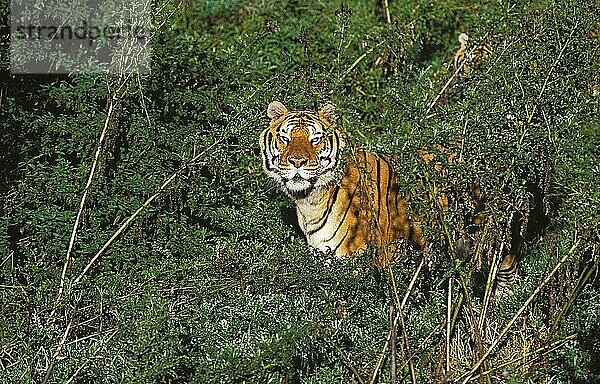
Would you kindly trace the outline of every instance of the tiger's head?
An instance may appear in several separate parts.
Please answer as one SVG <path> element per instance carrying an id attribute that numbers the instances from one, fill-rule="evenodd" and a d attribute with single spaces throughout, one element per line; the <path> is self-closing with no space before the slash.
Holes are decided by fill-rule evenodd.
<path id="1" fill-rule="evenodd" d="M 273 100 L 268 107 L 267 114 L 271 121 L 268 127 L 261 133 L 259 142 L 263 161 L 263 167 L 267 175 L 279 182 L 285 192 L 293 198 L 303 197 L 308 195 L 317 188 L 329 185 L 335 180 L 337 170 L 339 166 L 341 153 L 344 143 L 341 133 L 336 125 L 335 107 L 328 103 L 319 112 L 305 110 L 299 111 L 290 111 L 281 103 Z"/>

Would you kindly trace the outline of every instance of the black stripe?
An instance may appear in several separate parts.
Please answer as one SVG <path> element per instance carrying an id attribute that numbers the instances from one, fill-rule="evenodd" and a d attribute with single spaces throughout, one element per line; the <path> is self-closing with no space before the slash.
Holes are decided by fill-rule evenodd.
<path id="1" fill-rule="evenodd" d="M 265 136 L 265 144 L 264 142 L 265 148 L 271 148 L 271 145 L 270 145 L 272 138 L 273 140 L 273 135 L 271 131 L 270 131 L 266 133 L 268 134 L 266 135 Z"/>
<path id="2" fill-rule="evenodd" d="M 264 136 L 264 141 L 263 145 L 265 154 L 263 154 L 265 162 L 265 166 L 270 170 L 274 170 L 277 168 L 272 167 L 271 164 L 270 160 L 271 156 L 270 146 L 270 142 L 273 136 L 271 132 L 269 130 Z"/>
<path id="3" fill-rule="evenodd" d="M 333 154 L 334 148 L 338 153 L 339 149 L 339 142 L 337 134 L 335 132 L 332 136 L 335 142 L 331 141 L 330 142 L 330 150 L 329 154 L 330 156 Z M 339 161 L 340 156 L 337 152 L 333 157 L 333 161 L 334 163 L 332 168 L 334 169 L 337 168 Z"/>
<path id="4" fill-rule="evenodd" d="M 333 239 L 337 233 L 344 221 L 349 211 L 352 204 L 353 199 L 357 189 L 358 189 L 359 183 L 357 183 L 355 188 L 352 194 L 349 199 L 348 205 L 343 216 L 338 225 L 334 234 L 328 239 L 324 241 L 327 242 Z"/>
<path id="5" fill-rule="evenodd" d="M 335 186 L 335 191 L 331 197 L 328 203 L 327 208 L 321 217 L 315 224 L 320 222 L 323 221 L 319 226 L 317 229 L 311 230 L 306 233 L 307 236 L 311 235 L 317 232 L 322 229 L 325 225 L 329 216 L 334 205 L 337 200 L 338 193 L 341 188 L 339 186 Z"/>
<path id="6" fill-rule="evenodd" d="M 263 144 L 262 148 L 264 149 L 264 152 L 266 152 L 268 148 L 267 143 L 268 143 L 268 139 L 267 138 L 270 131 L 268 131 L 262 136 L 263 140 Z"/>
<path id="7" fill-rule="evenodd" d="M 334 254 L 336 252 L 339 247 L 345 239 L 347 236 L 349 232 L 349 228 L 348 228 L 345 233 L 341 240 L 340 240 L 336 246 L 333 250 Z"/>
<path id="8" fill-rule="evenodd" d="M 287 115 L 283 120 L 282 120 L 276 128 L 276 134 L 278 134 L 280 133 L 282 128 L 286 123 L 291 122 L 294 120 L 294 116 Z"/>
<path id="9" fill-rule="evenodd" d="M 384 160 L 388 168 L 388 177 L 386 189 L 385 201 L 385 205 L 387 212 L 387 226 L 386 230 L 389 235 L 389 233 L 391 223 L 391 219 L 390 208 L 388 199 L 390 192 L 390 188 L 393 176 L 392 168 L 388 162 Z"/>
<path id="10" fill-rule="evenodd" d="M 375 158 L 377 166 L 376 167 L 376 184 L 378 203 L 378 204 L 377 216 L 378 220 L 381 214 L 381 192 L 380 183 L 381 179 L 380 174 L 381 173 L 380 166 L 380 162 L 378 158 Z"/>
<path id="11" fill-rule="evenodd" d="M 518 269 L 518 262 L 516 256 L 512 256 L 513 258 L 511 264 L 507 266 L 503 266 L 504 260 L 501 265 L 497 277 L 497 282 L 499 286 L 506 286 L 514 283 L 516 273 Z M 509 255 L 504 258 L 511 257 L 511 255 Z"/>

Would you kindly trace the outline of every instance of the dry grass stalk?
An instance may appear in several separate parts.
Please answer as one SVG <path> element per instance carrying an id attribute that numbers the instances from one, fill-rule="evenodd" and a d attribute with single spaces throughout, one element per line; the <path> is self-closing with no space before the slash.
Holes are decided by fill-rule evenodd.
<path id="1" fill-rule="evenodd" d="M 511 365 L 519 361 L 524 361 L 521 365 L 529 364 L 538 359 L 560 348 L 566 344 L 570 341 L 574 340 L 578 335 L 573 333 L 572 335 L 545 346 L 536 349 L 532 351 L 528 352 L 517 358 L 509 360 L 499 364 L 495 365 L 494 367 L 472 377 L 472 379 L 476 379 L 484 375 L 488 375 L 499 370 L 503 368 Z M 530 356 L 534 356 L 533 358 L 525 361 L 524 360 Z"/>
<path id="2" fill-rule="evenodd" d="M 448 281 L 447 306 L 446 328 L 445 347 L 445 375 L 449 376 L 450 370 L 450 341 L 451 325 L 452 303 L 452 277 L 450 277 Z"/>
<path id="3" fill-rule="evenodd" d="M 389 4 L 388 0 L 383 0 L 383 5 L 384 17 L 387 23 L 390 24 L 391 22 L 391 18 L 389 8 Z"/>
<path id="4" fill-rule="evenodd" d="M 344 352 L 334 343 L 332 343 L 332 344 L 334 348 L 342 358 L 345 364 L 346 364 L 358 381 L 359 383 L 363 384 L 365 383 L 361 376 L 350 360 Z"/>
<path id="5" fill-rule="evenodd" d="M 462 293 L 465 299 L 465 307 L 467 310 L 467 318 L 471 326 L 470 337 L 474 343 L 476 347 L 476 358 L 483 355 L 484 351 L 483 343 L 480 329 L 478 325 L 471 301 L 469 291 L 468 293 L 467 284 L 462 276 L 460 276 L 459 281 L 462 289 Z M 489 369 L 488 361 L 485 361 L 483 368 L 485 370 Z M 485 375 L 486 383 L 491 384 L 491 380 L 489 376 Z"/>
<path id="6" fill-rule="evenodd" d="M 63 346 L 68 336 L 71 329 L 72 324 L 72 320 L 70 320 L 56 349 L 51 359 L 51 361 L 45 374 L 42 384 L 46 384 L 48 381 L 51 373 L 54 367 L 59 356 Z"/>
<path id="7" fill-rule="evenodd" d="M 396 384 L 397 377 L 396 349 L 396 342 L 395 344 L 396 336 L 396 329 L 394 323 L 394 304 L 390 301 L 389 311 L 390 327 L 390 343 L 391 365 L 391 383 Z"/>
<path id="8" fill-rule="evenodd" d="M 428 105 L 426 110 L 423 116 L 420 120 L 420 123 L 428 119 L 432 115 L 429 115 L 430 111 L 434 108 L 438 101 L 445 93 L 448 88 L 452 83 L 460 72 L 465 68 L 466 60 L 461 61 L 463 62 L 457 63 L 456 67 L 454 71 L 450 77 L 438 93 L 434 98 Z M 477 46 L 473 46 L 465 56 L 472 56 L 477 48 Z"/>
<path id="9" fill-rule="evenodd" d="M 487 315 L 488 310 L 493 294 L 493 282 L 495 281 L 500 265 L 499 255 L 501 255 L 503 251 L 504 247 L 504 242 L 501 242 L 500 248 L 498 252 L 494 252 L 491 271 L 488 276 L 484 293 L 483 306 L 480 315 L 478 323 L 479 332 L 481 333 L 484 332 L 484 325 Z"/>
<path id="10" fill-rule="evenodd" d="M 101 248 L 89 262 L 73 283 L 73 285 L 79 284 L 84 276 L 94 263 L 130 225 L 140 213 L 146 209 L 152 202 L 155 198 L 159 196 L 180 173 L 187 165 L 182 167 L 165 180 L 155 193 L 151 196 L 133 213 L 105 243 Z M 209 152 L 209 151 L 221 141 L 216 141 L 204 151 L 193 158 L 190 162 L 192 164 Z"/>
<path id="11" fill-rule="evenodd" d="M 415 271 L 408 286 L 402 301 L 398 304 L 398 312 L 397 312 L 393 322 L 393 326 L 396 327 L 401 312 L 406 304 L 407 301 L 425 262 L 427 260 L 429 253 L 427 246 L 423 252 L 423 256 L 419 265 Z M 386 353 L 390 343 L 391 337 L 391 330 L 383 347 L 368 384 L 373 384 L 375 381 L 378 375 Z M 395 281 L 394 283 L 394 292 L 397 303 L 399 298 L 397 289 L 395 288 Z M 393 271 L 390 263 L 389 267 L 390 275 L 393 276 Z M 410 362 L 413 355 L 409 355 L 408 361 Z M 396 280 L 392 276 L 392 281 Z"/>
<path id="12" fill-rule="evenodd" d="M 562 257 L 550 273 L 538 286 L 516 313 L 495 339 L 492 344 L 484 354 L 470 370 L 453 380 L 454 382 L 458 382 L 462 380 L 462 384 L 465 384 L 472 380 L 473 376 L 483 363 L 495 349 L 502 340 L 508 331 L 533 300 L 537 296 L 558 270 L 567 260 L 573 253 L 580 243 L 580 239 L 577 239 L 566 255 Z"/>
<path id="13" fill-rule="evenodd" d="M 73 382 L 76 378 L 79 373 L 92 359 L 92 357 L 88 357 L 78 368 L 73 374 L 66 382 L 65 384 L 69 384 Z M 115 329 L 106 339 L 102 341 L 98 347 L 95 350 L 93 354 L 94 358 L 102 348 L 117 334 L 118 330 L 119 329 Z"/>
<path id="14" fill-rule="evenodd" d="M 598 271 L 600 260 L 599 258 L 591 265 L 587 265 L 581 273 L 575 288 L 568 298 L 566 302 L 558 316 L 556 317 L 550 330 L 550 334 L 554 334 L 558 329 L 563 318 L 567 313 L 572 306 L 574 302 L 589 279 L 594 273 Z M 592 255 L 595 255 L 596 251 L 596 244 L 593 247 Z"/>
<path id="15" fill-rule="evenodd" d="M 412 384 L 416 384 L 417 383 L 415 371 L 413 362 L 412 361 L 412 356 L 413 356 L 410 351 L 408 336 L 406 331 L 406 327 L 404 319 L 404 317 L 400 311 L 399 314 L 401 323 L 404 342 L 405 346 L 406 346 L 407 358 L 407 362 L 409 366 L 409 370 L 411 377 L 411 382 Z"/>
<path id="16" fill-rule="evenodd" d="M 409 342 L 406 330 L 406 326 L 404 321 L 404 317 L 401 309 L 399 309 L 397 314 L 395 318 L 391 321 L 391 339 L 393 349 L 392 356 L 394 360 L 393 368 L 392 373 L 393 373 L 392 377 L 395 383 L 396 378 L 395 365 L 395 341 L 398 317 L 400 319 L 401 323 L 404 344 L 406 350 L 407 360 L 411 376 L 412 384 L 416 383 L 415 372 L 411 354 L 410 349 Z M 395 276 L 392 269 L 389 265 L 389 270 L 391 278 L 393 290 L 393 297 L 395 298 L 396 304 L 399 308 L 402 308 L 402 304 L 399 299 L 399 295 L 395 281 Z M 393 304 L 391 302 L 392 310 L 393 312 Z"/>
<path id="17" fill-rule="evenodd" d="M 70 239 L 61 275 L 59 287 L 54 307 L 56 308 L 60 299 L 64 291 L 65 280 L 68 267 L 71 261 L 71 256 L 74 246 L 77 232 L 88 194 L 90 190 L 97 167 L 104 142 L 112 116 L 115 104 L 118 102 L 116 93 L 113 93 L 109 98 L 108 103 L 108 107 L 103 127 L 98 140 L 91 168 L 89 173 L 87 182 L 84 188 L 80 201 L 79 207 L 73 227 L 70 237 Z M 54 312 L 53 310 L 51 317 L 53 316 Z"/>

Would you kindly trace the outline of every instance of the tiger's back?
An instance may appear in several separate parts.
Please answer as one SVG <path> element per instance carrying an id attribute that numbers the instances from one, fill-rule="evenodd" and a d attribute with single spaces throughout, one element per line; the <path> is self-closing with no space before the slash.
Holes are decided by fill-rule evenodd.
<path id="1" fill-rule="evenodd" d="M 407 208 L 407 197 L 401 194 L 389 158 L 354 148 L 344 131 L 337 126 L 333 105 L 327 105 L 319 111 L 290 111 L 282 104 L 276 101 L 269 104 L 268 115 L 271 119 L 269 126 L 261 133 L 259 140 L 265 173 L 279 183 L 285 193 L 293 199 L 296 204 L 299 224 L 310 246 L 324 252 L 333 252 L 337 257 L 352 256 L 368 249 L 375 250 L 374 264 L 383 267 L 389 262 L 400 239 L 407 240 L 418 249 L 422 249 L 425 243 L 419 221 L 426 219 Z M 503 257 L 499 267 L 498 282 L 501 286 L 512 282 L 516 272 L 520 246 L 517 241 Z M 433 220 L 443 218 L 449 207 L 448 198 L 443 192 L 434 193 L 423 191 L 430 202 L 438 208 L 439 214 Z M 433 154 L 423 150 L 420 154 L 425 163 L 433 160 Z M 437 162 L 434 170 L 440 171 Z M 451 153 L 449 161 L 456 155 Z M 480 213 L 475 218 L 481 220 Z"/>
<path id="2" fill-rule="evenodd" d="M 356 151 L 348 154 L 345 163 L 345 168 L 338 183 L 334 183 L 318 192 L 303 199 L 296 200 L 299 223 L 310 246 L 325 251 L 331 251 L 338 256 L 351 256 L 368 248 L 381 251 L 379 264 L 385 263 L 394 247 L 394 241 L 401 238 L 408 239 L 416 246 L 422 248 L 423 240 L 418 222 L 412 219 L 408 210 L 406 201 L 401 195 L 395 180 L 395 175 L 388 159 L 365 151 Z"/>

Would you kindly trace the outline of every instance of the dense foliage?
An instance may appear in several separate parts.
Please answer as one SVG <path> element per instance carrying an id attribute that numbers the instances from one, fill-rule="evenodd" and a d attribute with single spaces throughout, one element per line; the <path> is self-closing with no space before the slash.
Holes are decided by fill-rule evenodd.
<path id="1" fill-rule="evenodd" d="M 600 239 L 600 119 L 598 115 L 600 10 L 594 1 L 420 1 L 197 0 L 178 4 L 158 0 L 151 73 L 126 75 L 84 74 L 68 76 L 3 74 L 0 90 L 0 382 L 369 382 L 388 382 L 393 378 L 420 383 L 455 379 L 471 369 L 490 346 L 495 345 L 474 382 L 592 382 L 600 379 L 600 284 L 597 276 Z M 474 258 L 467 259 L 442 244 L 457 238 L 467 200 L 458 200 L 441 225 L 426 223 L 429 237 L 442 239 L 415 276 L 424 254 L 408 249 L 385 271 L 371 271 L 365 258 L 338 261 L 309 250 L 297 225 L 293 204 L 262 174 L 257 137 L 267 123 L 266 105 L 277 98 L 291 108 L 316 108 L 330 100 L 339 108 L 340 124 L 366 148 L 394 155 L 400 179 L 415 209 L 435 217 L 435 208 L 417 192 L 418 180 L 428 179 L 427 189 L 441 188 L 463 197 L 476 184 L 485 192 L 489 230 Z M 519 278 L 510 293 L 491 297 L 485 281 L 510 235 L 507 229 L 515 215 L 526 217 L 534 229 L 524 249 Z M 418 151 L 459 142 L 461 162 L 443 163 L 444 173 L 423 162 Z M 465 61 L 455 60 L 461 32 L 470 35 Z M 407 291 L 407 300 L 394 333 L 390 321 Z M 8 43 L 0 42 L 2 70 L 8 70 Z M 509 323 L 534 290 L 540 288 L 529 305 Z M 3 0 L 1 24 L 8 23 L 8 2 Z M 557 272 L 542 285 L 556 264 L 567 255 Z M 74 226 L 79 218 L 72 250 L 68 252 Z M 533 201 L 541 215 L 527 211 Z"/>

